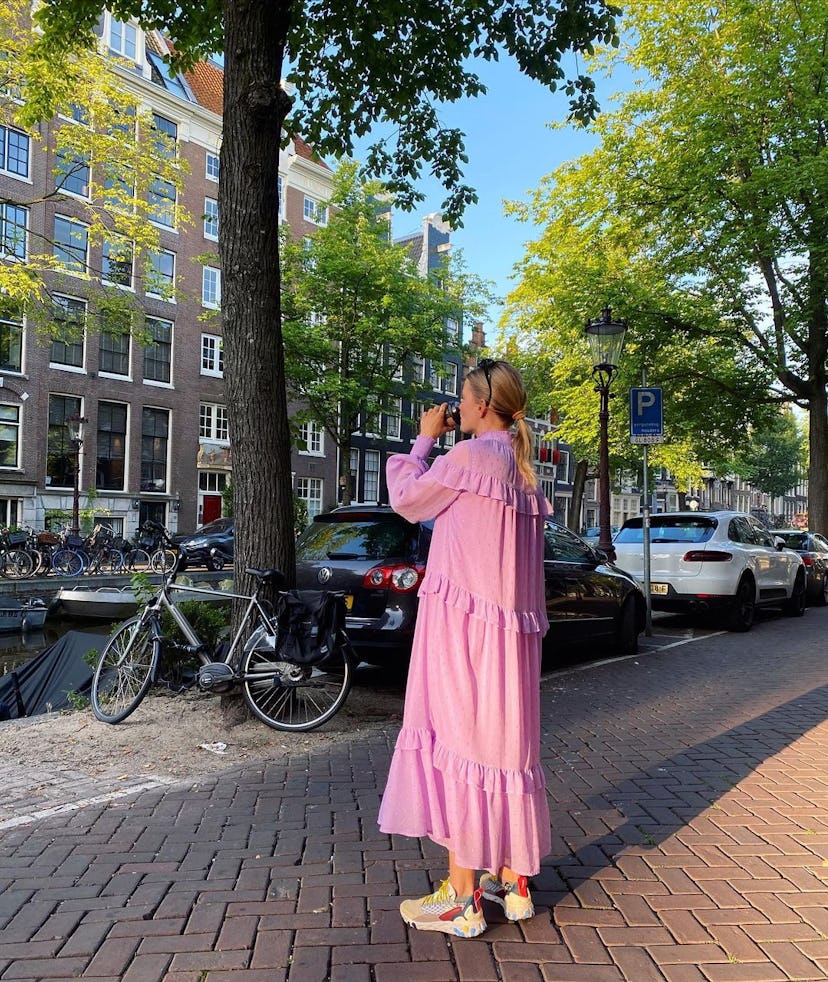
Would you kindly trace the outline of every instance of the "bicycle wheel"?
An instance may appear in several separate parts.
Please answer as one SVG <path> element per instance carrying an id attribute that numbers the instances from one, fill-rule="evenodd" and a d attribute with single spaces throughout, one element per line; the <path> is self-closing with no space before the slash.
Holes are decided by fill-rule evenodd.
<path id="1" fill-rule="evenodd" d="M 19 579 L 27 577 L 32 573 L 33 562 L 31 557 L 25 550 L 15 549 L 11 549 L 6 552 L 3 574 L 9 578 L 15 579 Z"/>
<path id="2" fill-rule="evenodd" d="M 102 552 L 99 558 L 99 563 L 100 571 L 104 573 L 116 574 L 122 572 L 125 566 L 125 562 L 123 554 L 119 550 L 112 548 L 105 548 Z"/>
<path id="3" fill-rule="evenodd" d="M 63 548 L 56 551 L 52 558 L 52 569 L 56 574 L 64 576 L 74 576 L 82 573 L 85 565 L 82 555 L 74 550 Z"/>
<path id="4" fill-rule="evenodd" d="M 150 556 L 150 566 L 154 573 L 168 573 L 173 567 L 176 560 L 176 554 L 172 550 L 159 548 Z"/>
<path id="5" fill-rule="evenodd" d="M 94 714 L 98 720 L 114 724 L 123 720 L 137 708 L 149 689 L 160 652 L 160 640 L 155 631 L 152 623 L 142 624 L 141 617 L 136 616 L 123 623 L 109 639 L 101 654 L 93 676 L 91 691 L 91 701 Z"/>
<path id="6" fill-rule="evenodd" d="M 130 551 L 125 557 L 125 567 L 130 572 L 145 572 L 150 569 L 150 555 L 143 549 L 138 548 Z"/>
<path id="7" fill-rule="evenodd" d="M 274 660 L 273 650 L 254 648 L 245 654 L 242 665 L 242 688 L 245 700 L 255 716 L 272 728 L 289 731 L 309 731 L 323 724 L 333 716 L 345 702 L 353 680 L 353 665 L 344 648 L 337 649 L 337 653 L 320 665 L 305 665 Z"/>

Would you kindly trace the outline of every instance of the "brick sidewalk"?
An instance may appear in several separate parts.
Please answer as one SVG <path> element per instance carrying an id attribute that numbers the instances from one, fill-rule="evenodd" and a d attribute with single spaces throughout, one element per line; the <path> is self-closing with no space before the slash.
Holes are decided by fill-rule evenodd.
<path id="1" fill-rule="evenodd" d="M 444 854 L 430 843 L 385 836 L 374 821 L 394 734 L 312 755 L 232 770 L 194 785 L 181 783 L 111 800 L 0 831 L 0 979 L 98 979 L 182 982 L 265 980 L 364 982 L 487 980 L 570 982 L 738 982 L 828 978 L 828 702 L 823 635 L 828 611 L 810 610 L 803 621 L 769 620 L 748 636 L 724 635 L 659 653 L 574 671 L 544 683 L 544 745 L 552 812 L 553 848 L 533 886 L 539 916 L 518 926 L 495 921 L 483 937 L 469 942 L 406 929 L 397 912 L 400 897 L 424 894 L 443 874 Z"/>

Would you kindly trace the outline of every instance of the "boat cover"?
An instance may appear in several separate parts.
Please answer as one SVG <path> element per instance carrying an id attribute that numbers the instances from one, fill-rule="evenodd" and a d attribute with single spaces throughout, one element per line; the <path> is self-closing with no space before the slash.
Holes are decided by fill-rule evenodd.
<path id="1" fill-rule="evenodd" d="M 94 668 L 84 660 L 84 655 L 92 649 L 102 650 L 108 636 L 106 632 L 70 631 L 38 655 L 0 678 L 0 721 L 32 716 L 70 708 L 69 693 L 78 693 L 88 697 Z"/>

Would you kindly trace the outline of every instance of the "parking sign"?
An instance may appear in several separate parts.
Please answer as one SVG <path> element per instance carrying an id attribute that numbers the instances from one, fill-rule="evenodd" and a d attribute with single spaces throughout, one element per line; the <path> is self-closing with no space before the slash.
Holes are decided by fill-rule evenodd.
<path id="1" fill-rule="evenodd" d="M 658 387 L 641 387 L 630 389 L 630 421 L 631 443 L 636 444 L 655 444 L 663 442 L 662 388 Z"/>

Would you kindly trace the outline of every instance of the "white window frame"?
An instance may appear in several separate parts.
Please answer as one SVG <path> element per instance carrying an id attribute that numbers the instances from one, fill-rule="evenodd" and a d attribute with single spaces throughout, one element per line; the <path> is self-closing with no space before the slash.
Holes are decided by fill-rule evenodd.
<path id="1" fill-rule="evenodd" d="M 0 259 L 19 262 L 24 262 L 28 259 L 29 211 L 27 207 L 10 202 L 0 202 Z M 23 235 L 23 255 L 19 256 L 15 253 L 5 251 L 4 246 L 7 237 L 6 232 L 9 224 L 7 215 L 10 208 L 22 212 L 24 216 Z M 16 229 L 20 227 L 17 223 L 12 223 Z"/>
<path id="2" fill-rule="evenodd" d="M 2 403 L 2 410 L 10 410 L 16 414 L 16 420 L 0 418 L 0 428 L 5 427 L 9 427 L 16 430 L 15 449 L 15 461 L 11 464 L 0 464 L 0 469 L 5 470 L 20 470 L 21 450 L 22 406 Z"/>
<path id="3" fill-rule="evenodd" d="M 199 406 L 199 440 L 212 443 L 229 444 L 230 440 L 227 408 L 224 404 L 201 402 Z"/>
<path id="4" fill-rule="evenodd" d="M 203 268 L 202 279 L 202 305 L 210 309 L 219 309 L 221 302 L 221 269 L 214 267 L 205 265 Z"/>
<path id="5" fill-rule="evenodd" d="M 128 21 L 124 22 L 115 17 L 108 11 L 105 26 L 106 43 L 109 50 L 117 55 L 137 64 L 142 64 L 142 37 L 140 28 Z M 120 27 L 121 39 L 118 44 L 113 44 L 113 29 L 116 24 Z M 128 34 L 130 30 L 134 36 L 135 54 L 129 54 Z"/>
<path id="6" fill-rule="evenodd" d="M 31 145 L 31 137 L 23 131 L 3 123 L 0 127 L 2 134 L 2 140 L 0 140 L 0 173 L 18 180 L 30 181 L 32 160 Z M 22 174 L 8 168 L 9 153 L 8 148 L 9 134 L 13 132 L 18 137 L 26 138 L 26 173 Z"/>
<path id="7" fill-rule="evenodd" d="M 203 227 L 203 234 L 205 238 L 214 241 L 218 241 L 219 233 L 219 204 L 217 199 L 209 197 L 205 197 L 204 202 Z"/>
<path id="8" fill-rule="evenodd" d="M 390 440 L 400 440 L 402 431 L 402 398 L 388 399 L 388 404 L 385 409 L 385 435 Z"/>
<path id="9" fill-rule="evenodd" d="M 65 264 L 61 261 L 63 271 L 70 274 L 84 276 L 88 275 L 89 267 L 89 226 L 85 223 L 79 221 L 73 217 L 60 214 L 55 214 L 53 224 L 53 254 L 58 258 L 54 250 L 57 243 L 57 237 L 56 233 L 58 221 L 66 222 L 72 228 L 78 228 L 83 229 L 84 239 L 85 245 L 83 258 L 81 262 L 82 269 L 77 269 L 73 265 Z"/>
<path id="10" fill-rule="evenodd" d="M 312 521 L 315 516 L 321 513 L 322 509 L 323 492 L 324 484 L 322 478 L 310 477 L 298 477 L 296 483 L 296 496 L 306 503 L 308 518 Z"/>
<path id="11" fill-rule="evenodd" d="M 222 378 L 224 365 L 223 348 L 223 338 L 217 335 L 202 333 L 201 338 L 201 364 L 200 375 Z"/>
<path id="12" fill-rule="evenodd" d="M 320 200 L 304 194 L 303 207 L 303 216 L 306 221 L 320 227 L 325 227 L 328 223 L 328 206 L 326 202 Z"/>
<path id="13" fill-rule="evenodd" d="M 447 394 L 457 396 L 459 391 L 459 365 L 454 362 L 446 362 L 445 366 L 447 373 L 443 379 L 443 391 Z"/>
<path id="14" fill-rule="evenodd" d="M 82 156 L 73 156 L 69 150 L 64 153 L 56 152 L 55 157 L 56 162 L 55 189 L 60 195 L 66 195 L 77 200 L 89 201 L 91 196 L 91 165 L 88 158 Z M 63 173 L 58 169 L 65 161 L 68 165 L 65 177 L 76 167 L 80 170 L 85 168 L 86 174 L 83 186 L 86 190 L 78 191 L 65 186 L 62 182 Z M 73 177 L 78 178 L 76 173 Z"/>
<path id="15" fill-rule="evenodd" d="M 155 226 L 172 231 L 177 230 L 178 204 L 178 191 L 173 183 L 157 176 L 149 187 L 147 193 L 147 203 L 152 206 L 153 210 L 149 217 L 149 221 Z M 169 187 L 172 191 L 172 196 L 161 195 L 154 189 L 153 185 Z M 169 202 L 161 208 L 160 202 Z"/>
<path id="16" fill-rule="evenodd" d="M 164 249 L 150 251 L 147 256 L 147 287 L 145 290 L 146 295 L 158 298 L 170 303 L 176 303 L 174 292 L 175 288 L 176 266 L 177 259 L 175 251 Z M 170 292 L 168 296 L 164 293 L 155 292 L 152 288 L 152 273 L 154 268 L 152 260 L 154 255 L 159 257 L 167 255 L 172 257 L 172 272 L 171 277 L 168 281 L 161 273 L 158 278 L 159 283 L 165 282 L 169 282 Z"/>
<path id="17" fill-rule="evenodd" d="M 134 284 L 135 274 L 134 270 L 135 260 L 135 251 L 133 242 L 127 243 L 129 247 L 129 279 L 128 283 L 119 283 L 104 276 L 104 266 L 106 261 L 112 262 L 112 259 L 107 260 L 107 251 L 114 245 L 121 245 L 111 241 L 107 241 L 102 244 L 101 282 L 125 290 L 134 291 Z"/>
<path id="18" fill-rule="evenodd" d="M 205 178 L 218 184 L 220 168 L 220 157 L 218 153 L 214 153 L 210 151 L 206 151 L 205 160 Z"/>
<path id="19" fill-rule="evenodd" d="M 324 429 L 311 420 L 301 424 L 300 431 L 300 438 L 305 442 L 305 448 L 298 451 L 301 455 L 310 456 L 324 456 Z"/>
<path id="20" fill-rule="evenodd" d="M 363 451 L 363 501 L 366 503 L 377 503 L 379 499 L 380 485 L 380 470 L 381 456 L 380 451 L 367 449 Z M 376 462 L 376 467 L 369 467 L 369 462 Z M 371 485 L 369 486 L 368 475 L 372 475 Z M 369 495 L 369 491 L 375 492 L 373 495 Z"/>

